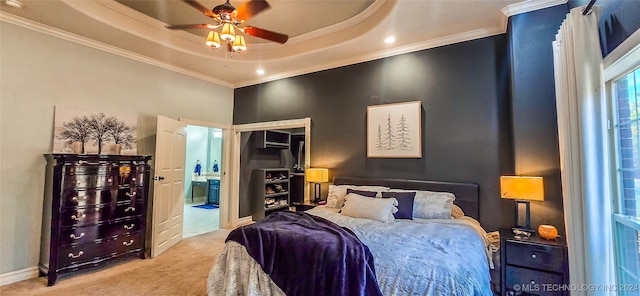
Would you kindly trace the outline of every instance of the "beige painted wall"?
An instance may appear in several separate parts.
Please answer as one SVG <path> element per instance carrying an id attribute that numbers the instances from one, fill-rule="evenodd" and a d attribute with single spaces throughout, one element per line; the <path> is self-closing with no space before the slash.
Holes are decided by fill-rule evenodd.
<path id="1" fill-rule="evenodd" d="M 143 154 L 153 154 L 155 150 L 156 115 L 162 115 L 176 119 L 180 117 L 227 124 L 232 124 L 233 106 L 233 89 L 197 79 L 146 64 L 6 23 L 0 21 L 0 251 L 0 274 L 37 266 L 39 260 L 42 208 L 44 187 L 45 160 L 42 155 L 51 151 L 55 105 L 134 114 L 138 116 L 138 153 Z"/>

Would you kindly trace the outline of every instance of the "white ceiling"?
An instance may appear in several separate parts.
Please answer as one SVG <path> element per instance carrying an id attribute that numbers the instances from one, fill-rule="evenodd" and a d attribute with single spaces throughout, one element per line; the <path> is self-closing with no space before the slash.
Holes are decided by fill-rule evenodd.
<path id="1" fill-rule="evenodd" d="M 247 21 L 249 25 L 289 35 L 289 41 L 283 45 L 252 37 L 247 39 L 248 50 L 242 53 L 230 53 L 222 49 L 211 49 L 204 44 L 207 30 L 168 30 L 166 25 L 207 23 L 211 20 L 199 11 L 179 0 L 18 0 L 25 5 L 19 9 L 5 4 L 2 0 L 0 20 L 36 30 L 206 80 L 231 87 L 239 87 L 424 49 L 504 33 L 506 26 L 506 16 L 565 3 L 566 0 L 403 0 L 395 1 L 371 0 L 269 0 L 271 7 Z M 202 5 L 213 8 L 224 0 L 198 0 Z M 396 42 L 388 45 L 382 41 L 389 35 L 395 36 Z M 235 7 L 241 5 L 244 1 L 230 1 Z M 256 69 L 264 69 L 265 75 L 257 75 Z"/>

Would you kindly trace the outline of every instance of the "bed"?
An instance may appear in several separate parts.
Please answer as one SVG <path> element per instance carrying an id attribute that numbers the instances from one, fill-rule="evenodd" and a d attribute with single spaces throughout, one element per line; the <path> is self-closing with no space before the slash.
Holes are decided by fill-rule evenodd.
<path id="1" fill-rule="evenodd" d="M 399 219 L 389 222 L 378 221 L 374 218 L 365 218 L 347 215 L 348 205 L 355 206 L 357 198 L 369 203 L 385 200 L 384 198 L 368 199 L 362 197 L 359 191 L 351 190 L 344 205 L 337 208 L 327 207 L 317 207 L 305 212 L 313 219 L 322 221 L 328 220 L 354 234 L 368 250 L 373 257 L 375 280 L 382 295 L 491 295 L 489 270 L 492 266 L 488 240 L 484 231 L 477 221 L 478 215 L 478 184 L 392 179 L 379 179 L 344 177 L 336 177 L 333 184 L 337 186 L 341 185 L 366 186 L 379 186 L 410 191 L 428 191 L 453 193 L 455 197 L 454 203 L 464 212 L 465 216 L 456 218 L 423 219 L 414 217 L 413 220 Z M 268 274 L 263 271 L 264 262 L 255 259 L 250 255 L 248 250 L 256 250 L 255 246 L 247 247 L 233 240 L 228 240 L 223 251 L 216 261 L 210 272 L 208 280 L 208 295 L 286 295 L 282 290 Z M 319 282 L 312 278 L 305 281 L 304 285 L 313 285 Z M 315 292 L 324 288 L 316 288 L 314 294 L 323 295 L 322 291 Z M 308 295 L 308 291 L 304 293 L 288 293 L 291 294 Z M 375 294 L 361 292 L 362 296 Z"/>

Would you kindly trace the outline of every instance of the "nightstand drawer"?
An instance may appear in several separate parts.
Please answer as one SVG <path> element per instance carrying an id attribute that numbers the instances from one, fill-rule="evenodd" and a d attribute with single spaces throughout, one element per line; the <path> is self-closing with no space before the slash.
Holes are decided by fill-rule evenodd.
<path id="1" fill-rule="evenodd" d="M 564 252 L 562 248 L 548 245 L 533 244 L 509 241 L 506 242 L 506 264 L 538 269 L 555 272 L 560 272 L 563 270 Z"/>
<path id="2" fill-rule="evenodd" d="M 506 274 L 506 295 L 510 295 L 509 291 L 520 292 L 524 292 L 529 294 L 545 296 L 550 295 L 566 295 L 559 287 L 563 282 L 563 276 L 559 274 L 539 271 L 517 267 L 507 265 L 505 270 Z"/>

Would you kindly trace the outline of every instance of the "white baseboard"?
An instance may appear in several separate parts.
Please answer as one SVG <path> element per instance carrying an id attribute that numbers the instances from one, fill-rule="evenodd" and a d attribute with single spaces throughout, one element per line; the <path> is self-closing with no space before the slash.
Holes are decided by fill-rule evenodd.
<path id="1" fill-rule="evenodd" d="M 0 274 L 0 286 L 2 286 L 21 281 L 33 278 L 37 278 L 39 274 L 38 266 L 34 267 L 31 267 L 20 270 Z"/>

